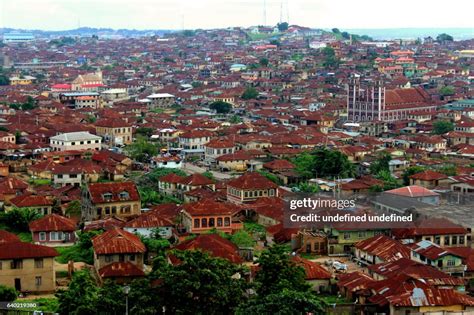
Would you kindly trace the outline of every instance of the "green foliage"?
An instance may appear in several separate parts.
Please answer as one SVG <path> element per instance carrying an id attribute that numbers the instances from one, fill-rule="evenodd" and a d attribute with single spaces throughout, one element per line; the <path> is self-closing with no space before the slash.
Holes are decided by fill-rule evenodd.
<path id="1" fill-rule="evenodd" d="M 128 145 L 125 149 L 128 153 L 132 159 L 141 162 L 147 162 L 150 158 L 158 153 L 158 149 L 156 145 L 150 142 L 143 136 L 138 136 L 136 140 L 132 144 Z"/>
<path id="2" fill-rule="evenodd" d="M 297 184 L 299 185 L 294 186 L 297 188 L 297 191 L 305 193 L 316 193 L 320 191 L 320 187 L 318 185 L 312 184 L 305 182 L 301 182 Z"/>
<path id="3" fill-rule="evenodd" d="M 457 168 L 455 165 L 451 164 L 449 165 L 445 165 L 438 169 L 437 171 L 444 174 L 448 176 L 456 176 L 457 174 Z"/>
<path id="4" fill-rule="evenodd" d="M 153 128 L 145 127 L 140 127 L 135 130 L 135 132 L 138 136 L 139 135 L 146 137 L 148 137 L 149 138 L 152 134 L 153 136 Z"/>
<path id="5" fill-rule="evenodd" d="M 256 291 L 259 296 L 264 296 L 270 294 L 275 294 L 280 292 L 285 289 L 304 292 L 309 291 L 310 287 L 305 279 L 305 270 L 301 267 L 294 264 L 290 259 L 290 255 L 282 245 L 275 245 L 264 251 L 258 259 L 258 263 L 260 268 L 255 279 Z"/>
<path id="6" fill-rule="evenodd" d="M 345 31 L 341 33 L 341 36 L 345 39 L 350 39 L 350 35 L 351 36 L 347 31 L 346 33 Z"/>
<path id="7" fill-rule="evenodd" d="M 65 210 L 65 214 L 68 216 L 80 216 L 81 214 L 81 204 L 79 200 L 72 200 L 67 206 Z"/>
<path id="8" fill-rule="evenodd" d="M 98 120 L 97 119 L 94 115 L 88 115 L 87 117 L 87 121 L 90 123 L 94 123 Z"/>
<path id="9" fill-rule="evenodd" d="M 255 241 L 252 237 L 247 231 L 243 230 L 239 230 L 230 237 L 230 241 L 232 242 L 239 247 L 252 247 L 255 245 Z"/>
<path id="10" fill-rule="evenodd" d="M 271 40 L 270 40 L 269 44 L 279 46 L 277 47 L 281 46 L 281 45 L 280 41 L 279 41 L 275 39 Z"/>
<path id="11" fill-rule="evenodd" d="M 264 67 L 267 67 L 269 63 L 269 62 L 268 58 L 263 57 L 259 60 L 259 64 Z"/>
<path id="12" fill-rule="evenodd" d="M 437 41 L 441 43 L 448 42 L 448 41 L 451 42 L 453 41 L 453 37 L 450 35 L 445 33 L 441 33 L 443 34 L 439 34 L 436 38 L 436 42 Z"/>
<path id="13" fill-rule="evenodd" d="M 288 30 L 289 24 L 286 22 L 281 22 L 283 23 L 278 23 L 277 25 L 278 29 L 280 32 L 284 32 L 284 31 Z"/>
<path id="14" fill-rule="evenodd" d="M 310 153 L 304 152 L 292 159 L 292 161 L 298 174 L 302 177 L 306 179 L 314 177 L 325 177 L 329 178 L 340 177 L 350 177 L 354 175 L 354 166 L 348 159 L 346 155 L 338 151 L 321 148 L 323 149 L 318 149 Z"/>
<path id="15" fill-rule="evenodd" d="M 29 224 L 30 222 L 40 218 L 42 216 L 38 212 L 32 209 L 28 208 L 14 208 L 7 212 L 2 214 L 0 221 L 4 223 L 9 229 L 19 232 L 29 232 Z"/>
<path id="16" fill-rule="evenodd" d="M 340 30 L 337 28 L 333 28 L 332 31 L 333 33 L 338 34 L 340 33 Z"/>
<path id="17" fill-rule="evenodd" d="M 49 42 L 50 45 L 54 45 L 58 47 L 62 47 L 62 46 L 75 44 L 75 39 L 71 37 L 63 37 L 59 39 L 54 39 Z"/>
<path id="18" fill-rule="evenodd" d="M 246 100 L 255 99 L 257 98 L 259 94 L 257 90 L 253 87 L 248 87 L 244 92 L 241 97 L 242 99 Z"/>
<path id="19" fill-rule="evenodd" d="M 160 283 L 157 289 L 158 295 L 162 300 L 167 312 L 171 314 L 232 314 L 238 305 L 245 299 L 244 295 L 247 284 L 242 276 L 244 271 L 243 267 L 235 265 L 224 259 L 211 257 L 206 253 L 199 251 L 173 251 L 173 255 L 182 262 L 177 265 L 164 265 L 159 269 L 154 271 L 154 275 L 160 279 Z"/>
<path id="20" fill-rule="evenodd" d="M 0 86 L 5 86 L 10 84 L 10 80 L 9 79 L 6 75 L 2 74 L 0 74 Z"/>
<path id="21" fill-rule="evenodd" d="M 206 171 L 201 174 L 202 175 L 209 179 L 214 180 L 215 180 L 214 174 L 210 171 Z"/>
<path id="22" fill-rule="evenodd" d="M 36 108 L 36 104 L 34 100 L 30 95 L 29 97 L 28 95 L 27 102 L 23 103 L 11 103 L 10 102 L 9 107 L 14 109 L 17 110 L 30 110 Z"/>
<path id="23" fill-rule="evenodd" d="M 58 247 L 56 248 L 59 254 L 60 255 L 55 258 L 57 262 L 64 264 L 70 262 L 68 261 L 83 262 L 92 265 L 93 263 L 93 259 L 92 238 L 102 233 L 102 231 L 91 231 L 87 232 L 83 232 L 78 234 L 78 242 L 72 246 L 66 247 Z"/>
<path id="24" fill-rule="evenodd" d="M 193 30 L 184 30 L 182 33 L 184 36 L 189 37 L 195 36 L 195 31 Z"/>
<path id="25" fill-rule="evenodd" d="M 5 286 L 0 284 L 0 301 L 6 302 L 10 302 L 16 300 L 18 296 L 18 293 L 14 288 Z"/>
<path id="26" fill-rule="evenodd" d="M 455 94 L 455 88 L 452 86 L 444 86 L 440 88 L 439 93 L 443 96 L 451 96 Z"/>
<path id="27" fill-rule="evenodd" d="M 377 174 L 381 172 L 382 171 L 390 171 L 389 166 L 389 162 L 391 161 L 391 157 L 389 153 L 383 152 L 381 153 L 380 153 L 377 159 L 371 163 L 370 167 L 369 167 L 371 174 Z"/>
<path id="28" fill-rule="evenodd" d="M 59 304 L 58 303 L 58 299 L 56 298 L 38 298 L 30 300 L 27 301 L 36 304 L 36 307 L 32 308 L 22 308 L 23 311 L 39 311 L 55 313 L 58 311 Z M 26 301 L 24 300 L 18 300 L 14 302 L 24 303 Z"/>
<path id="29" fill-rule="evenodd" d="M 173 198 L 175 197 L 165 195 L 160 193 L 156 190 L 152 188 L 148 187 L 142 187 L 144 188 L 139 188 L 139 192 L 141 199 L 141 201 L 144 206 L 148 206 L 166 203 L 179 203 L 180 201 L 179 199 Z"/>
<path id="30" fill-rule="evenodd" d="M 403 181 L 403 185 L 407 186 L 410 185 L 410 176 L 424 171 L 427 168 L 420 166 L 413 166 L 409 167 L 403 172 L 402 177 Z"/>
<path id="31" fill-rule="evenodd" d="M 271 181 L 278 185 L 283 185 L 283 181 L 276 175 L 272 173 L 268 172 L 264 170 L 258 170 L 257 172 L 264 176 Z"/>
<path id="32" fill-rule="evenodd" d="M 69 314 L 73 315 L 86 314 L 95 314 L 97 310 L 98 298 L 99 289 L 90 274 L 87 270 L 75 272 L 74 274 L 68 290 L 60 290 L 57 294 L 59 305 L 58 309 L 60 314 Z"/>
<path id="33" fill-rule="evenodd" d="M 96 312 L 99 314 L 123 314 L 125 309 L 125 296 L 123 286 L 118 284 L 114 281 L 106 280 L 101 288 L 99 289 L 98 296 L 99 297 L 96 302 L 97 307 Z"/>
<path id="34" fill-rule="evenodd" d="M 236 312 L 237 315 L 249 315 L 272 314 L 284 315 L 285 314 L 324 314 L 325 309 L 322 302 L 315 297 L 311 292 L 302 292 L 284 289 L 280 292 L 276 292 L 262 297 L 249 300 L 248 302 L 239 306 Z"/>
<path id="35" fill-rule="evenodd" d="M 160 255 L 164 255 L 165 251 L 170 248 L 171 245 L 169 241 L 160 237 L 151 238 L 147 237 L 141 237 L 141 239 L 143 243 L 146 247 L 148 252 L 151 252 L 156 253 Z"/>
<path id="36" fill-rule="evenodd" d="M 219 114 L 226 114 L 230 112 L 232 108 L 232 104 L 222 101 L 216 101 L 212 103 L 211 103 L 209 107 L 210 109 L 214 110 Z"/>
<path id="37" fill-rule="evenodd" d="M 336 57 L 334 49 L 331 47 L 326 47 L 321 50 L 321 51 L 323 55 L 323 66 L 327 69 L 337 69 L 339 65 L 340 62 L 338 58 Z"/>
<path id="38" fill-rule="evenodd" d="M 396 178 L 394 178 L 388 170 L 382 170 L 377 173 L 375 177 L 378 179 L 383 181 L 383 190 L 389 190 L 401 187 L 401 185 Z"/>
<path id="39" fill-rule="evenodd" d="M 233 115 L 229 120 L 230 123 L 233 124 L 237 124 L 242 122 L 242 118 L 236 115 Z"/>
<path id="40" fill-rule="evenodd" d="M 454 125 L 452 122 L 443 120 L 438 120 L 433 123 L 433 133 L 439 135 L 444 134 L 453 130 L 454 130 Z"/>

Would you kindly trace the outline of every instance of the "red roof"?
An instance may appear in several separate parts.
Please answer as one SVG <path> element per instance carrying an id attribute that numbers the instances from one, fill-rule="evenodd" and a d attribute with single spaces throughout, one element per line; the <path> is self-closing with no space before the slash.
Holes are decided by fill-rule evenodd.
<path id="1" fill-rule="evenodd" d="M 235 179 L 233 179 L 228 182 L 228 186 L 240 189 L 248 190 L 257 189 L 268 189 L 272 188 L 274 189 L 278 188 L 278 185 L 274 183 L 261 174 L 254 172 L 249 172 Z"/>
<path id="2" fill-rule="evenodd" d="M 76 230 L 76 225 L 75 221 L 65 217 L 55 214 L 51 214 L 43 217 L 37 220 L 30 222 L 29 227 L 31 232 L 35 232 L 62 231 L 66 231 L 70 232 Z"/>
<path id="3" fill-rule="evenodd" d="M 391 261 L 397 260 L 401 258 L 410 258 L 410 249 L 399 242 L 395 240 L 384 235 L 378 235 L 359 242 L 355 244 L 355 247 L 360 250 L 364 251 L 374 256 L 377 256 L 386 262 Z"/>
<path id="4" fill-rule="evenodd" d="M 193 186 L 199 186 L 210 185 L 214 183 L 214 181 L 205 176 L 198 173 L 193 174 L 181 179 L 180 183 L 184 185 Z"/>
<path id="5" fill-rule="evenodd" d="M 183 209 L 192 216 L 215 215 L 232 215 L 240 211 L 242 209 L 236 205 L 225 202 L 218 202 L 212 199 L 203 199 L 196 202 L 188 203 L 183 205 Z"/>
<path id="6" fill-rule="evenodd" d="M 238 247 L 233 243 L 217 234 L 201 234 L 195 238 L 187 240 L 181 243 L 175 247 L 175 249 L 182 250 L 201 250 L 204 252 L 208 252 L 211 256 L 223 258 L 235 263 L 241 264 L 243 261 L 238 252 Z"/>
<path id="7" fill-rule="evenodd" d="M 314 280 L 329 279 L 331 278 L 331 274 L 324 268 L 318 264 L 309 260 L 302 258 L 298 256 L 293 256 L 292 261 L 296 263 L 296 265 L 303 267 L 305 269 L 306 279 L 307 280 Z"/>
<path id="8" fill-rule="evenodd" d="M 53 201 L 49 198 L 47 196 L 29 195 L 21 195 L 11 199 L 10 202 L 13 205 L 17 207 L 28 207 L 47 206 L 51 206 L 53 205 Z"/>
<path id="9" fill-rule="evenodd" d="M 348 273 L 339 275 L 338 283 L 336 284 L 340 287 L 345 287 L 347 290 L 351 292 L 355 292 L 363 290 L 366 290 L 376 281 L 368 275 L 357 271 L 357 272 Z"/>
<path id="10" fill-rule="evenodd" d="M 0 244 L 0 260 L 13 259 L 39 258 L 53 257 L 58 256 L 58 252 L 53 248 L 45 246 L 22 242 L 7 242 L 9 243 Z"/>
<path id="11" fill-rule="evenodd" d="M 107 231 L 102 234 L 95 237 L 92 240 L 94 251 L 97 254 L 106 254 L 129 253 L 142 253 L 146 252 L 146 247 L 141 241 L 139 237 L 133 234 L 118 228 L 114 228 L 108 231 Z"/>
<path id="12" fill-rule="evenodd" d="M 174 225 L 172 221 L 167 218 L 163 217 L 159 211 L 152 210 L 142 214 L 136 218 L 126 223 L 123 227 L 130 228 L 147 228 L 166 227 L 170 227 Z"/>
<path id="13" fill-rule="evenodd" d="M 240 150 L 233 153 L 225 154 L 220 156 L 216 158 L 216 160 L 221 162 L 236 161 L 243 161 L 250 160 L 253 158 L 252 157 L 248 152 L 243 150 Z"/>
<path id="14" fill-rule="evenodd" d="M 430 170 L 425 170 L 425 171 L 411 175 L 410 178 L 412 179 L 426 181 L 439 180 L 449 178 L 445 174 L 437 172 Z"/>
<path id="15" fill-rule="evenodd" d="M 109 118 L 105 118 L 97 121 L 95 124 L 96 127 L 115 128 L 117 128 L 130 127 L 131 125 L 123 120 L 124 119 L 115 119 Z"/>
<path id="16" fill-rule="evenodd" d="M 159 178 L 160 183 L 161 182 L 174 183 L 181 183 L 181 181 L 185 178 L 174 173 L 170 173 L 170 174 L 165 175 Z"/>
<path id="17" fill-rule="evenodd" d="M 272 170 L 285 170 L 294 169 L 295 167 L 292 163 L 286 160 L 282 159 L 278 160 L 276 160 L 263 164 L 263 167 Z"/>
<path id="18" fill-rule="evenodd" d="M 127 201 L 139 201 L 140 199 L 139 193 L 137 188 L 134 182 L 110 182 L 106 183 L 90 183 L 88 187 L 91 196 L 91 200 L 93 204 L 102 203 L 120 202 Z M 107 198 L 108 194 L 112 194 L 110 198 Z"/>
<path id="19" fill-rule="evenodd" d="M 392 235 L 399 239 L 415 238 L 416 236 L 433 235 L 439 235 L 460 234 L 464 235 L 468 233 L 467 229 L 460 225 L 454 223 L 444 218 L 428 218 L 416 222 L 415 226 L 403 228 L 396 228 L 392 229 Z"/>
<path id="20" fill-rule="evenodd" d="M 130 262 L 115 262 L 100 268 L 98 272 L 101 278 L 120 277 L 140 277 L 145 275 L 143 271 L 135 265 Z"/>
<path id="21" fill-rule="evenodd" d="M 6 243 L 9 242 L 18 242 L 20 241 L 19 237 L 15 234 L 8 232 L 4 230 L 0 230 L 0 244 Z"/>
<path id="22" fill-rule="evenodd" d="M 408 197 L 416 197 L 435 196 L 439 196 L 439 194 L 420 186 L 412 185 L 413 186 L 408 186 L 385 191 L 385 193 Z"/>
<path id="23" fill-rule="evenodd" d="M 235 144 L 234 142 L 227 139 L 213 139 L 205 145 L 206 147 L 213 148 L 232 148 L 236 145 Z"/>

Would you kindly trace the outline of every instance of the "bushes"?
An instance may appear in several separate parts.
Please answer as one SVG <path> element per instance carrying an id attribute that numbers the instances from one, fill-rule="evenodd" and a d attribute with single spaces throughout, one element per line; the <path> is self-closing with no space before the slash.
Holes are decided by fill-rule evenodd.
<path id="1" fill-rule="evenodd" d="M 29 232 L 29 224 L 30 222 L 40 218 L 42 216 L 38 212 L 29 208 L 13 208 L 13 209 L 5 213 L 0 217 L 0 221 L 6 225 L 12 230 L 19 232 Z"/>
<path id="2" fill-rule="evenodd" d="M 5 286 L 0 284 L 0 301 L 9 302 L 14 301 L 18 296 L 18 295 L 17 291 L 13 288 Z"/>

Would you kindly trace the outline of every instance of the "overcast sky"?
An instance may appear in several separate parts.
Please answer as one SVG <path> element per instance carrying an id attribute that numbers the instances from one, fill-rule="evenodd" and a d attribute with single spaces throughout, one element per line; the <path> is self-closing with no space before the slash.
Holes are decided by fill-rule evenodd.
<path id="1" fill-rule="evenodd" d="M 266 1 L 266 20 L 268 25 L 273 25 L 280 21 L 280 9 L 283 5 L 283 20 L 289 19 L 290 23 L 313 27 L 328 28 L 397 28 L 420 27 L 474 27 L 474 20 L 471 15 L 474 10 L 474 0 L 453 0 L 449 1 L 433 0 L 400 0 L 394 1 L 382 0 L 0 0 L 0 27 L 7 27 L 31 29 L 62 30 L 75 28 L 79 26 L 139 29 L 171 29 L 210 28 L 234 26 L 249 26 L 264 23 L 264 2 Z"/>

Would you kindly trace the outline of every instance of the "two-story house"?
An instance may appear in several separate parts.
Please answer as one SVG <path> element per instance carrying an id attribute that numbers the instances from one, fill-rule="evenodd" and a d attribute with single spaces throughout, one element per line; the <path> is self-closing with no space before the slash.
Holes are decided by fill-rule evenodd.
<path id="1" fill-rule="evenodd" d="M 121 119 L 106 118 L 98 120 L 95 124 L 96 130 L 97 135 L 102 136 L 105 140 L 104 142 L 114 146 L 119 145 L 124 145 L 132 143 L 132 128 L 130 124 Z"/>
<path id="2" fill-rule="evenodd" d="M 76 222 L 74 220 L 55 214 L 50 214 L 29 223 L 29 228 L 32 234 L 32 238 L 34 242 L 44 245 L 56 246 L 71 245 L 75 243 L 76 239 L 75 231 L 77 230 Z"/>
<path id="3" fill-rule="evenodd" d="M 261 174 L 254 172 L 249 172 L 237 178 L 230 180 L 227 185 L 227 199 L 232 202 L 238 204 L 242 204 L 252 202 L 259 198 L 266 197 L 278 197 L 278 185 L 274 183 Z"/>
<path id="4" fill-rule="evenodd" d="M 53 151 L 64 151 L 75 150 L 88 151 L 86 150 L 96 151 L 100 150 L 102 145 L 102 138 L 98 136 L 91 134 L 88 132 L 81 131 L 79 132 L 75 132 L 65 133 L 54 136 L 50 138 L 50 146 Z"/>
<path id="5" fill-rule="evenodd" d="M 109 182 L 105 183 L 89 183 L 83 191 L 82 198 L 82 218 L 86 221 L 101 219 L 105 217 L 115 215 L 119 217 L 128 217 L 140 214 L 141 206 L 140 196 L 137 188 L 134 182 Z"/>

